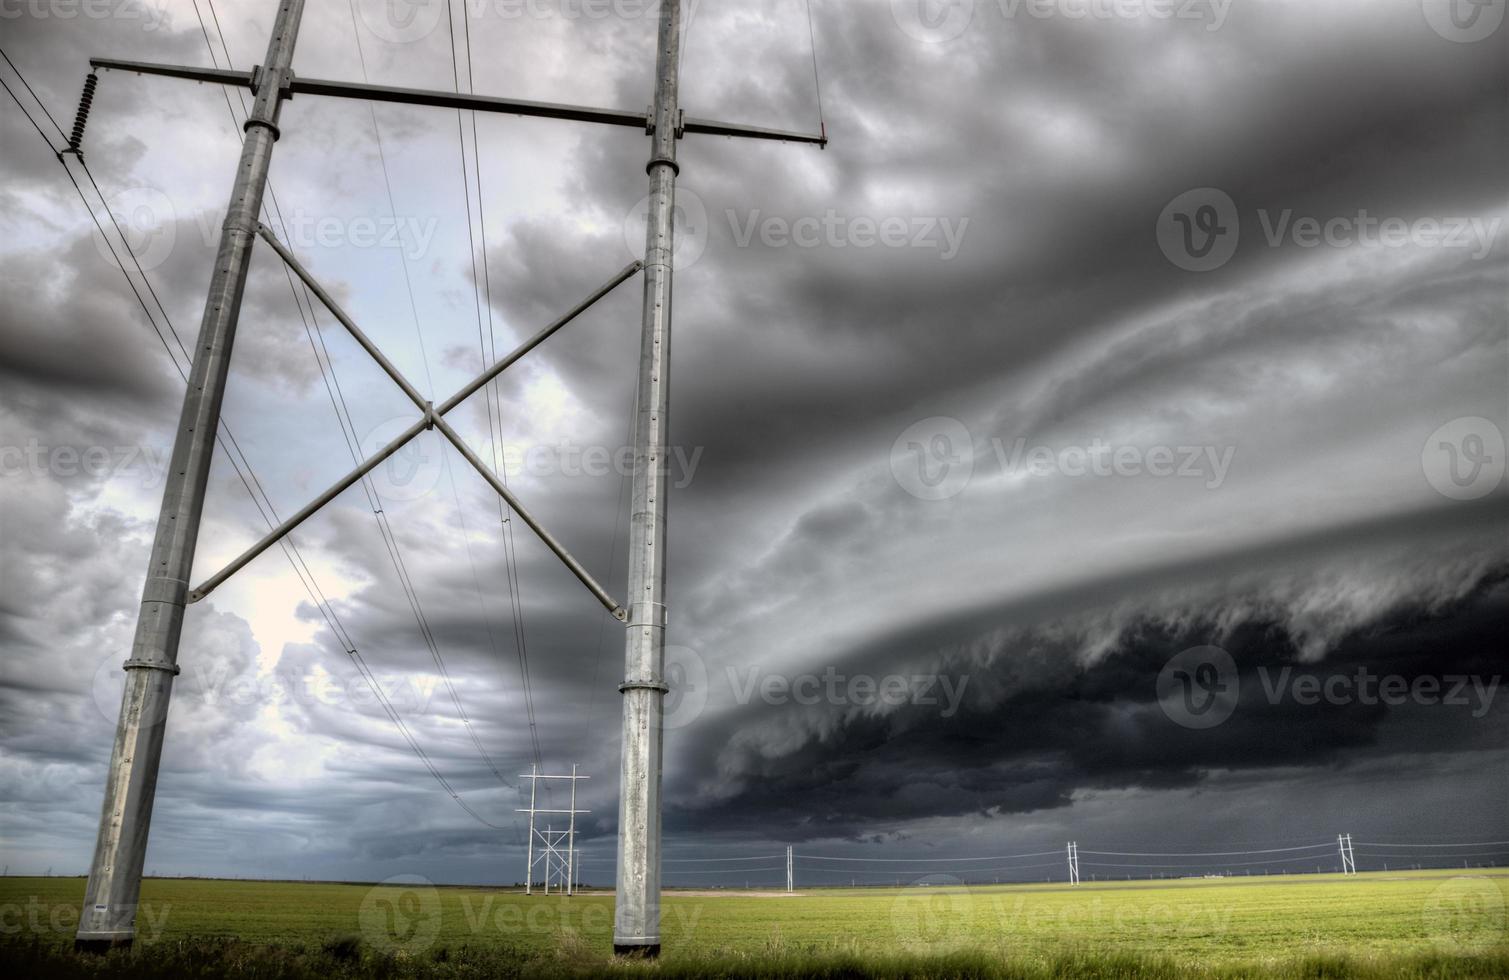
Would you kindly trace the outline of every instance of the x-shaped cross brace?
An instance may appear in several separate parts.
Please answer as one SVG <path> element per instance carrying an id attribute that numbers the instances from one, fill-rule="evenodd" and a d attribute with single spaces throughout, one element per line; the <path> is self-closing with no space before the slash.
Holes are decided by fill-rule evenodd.
<path id="1" fill-rule="evenodd" d="M 499 477 L 467 444 L 444 418 L 448 413 L 644 267 L 635 260 L 564 315 L 532 336 L 437 407 L 424 398 L 266 226 L 258 223 L 257 232 L 312 291 L 361 346 L 424 414 L 420 419 L 190 593 L 189 602 L 199 602 L 234 574 L 313 515 L 428 428 L 438 430 L 617 620 L 626 621 L 628 612 L 532 515 Z"/>

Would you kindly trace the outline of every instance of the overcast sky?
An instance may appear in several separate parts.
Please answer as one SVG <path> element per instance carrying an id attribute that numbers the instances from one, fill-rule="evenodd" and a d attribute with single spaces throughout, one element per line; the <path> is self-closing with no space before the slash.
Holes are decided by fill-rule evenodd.
<path id="1" fill-rule="evenodd" d="M 781 854 L 937 859 L 1082 848 L 1182 853 L 1358 841 L 1501 842 L 1509 830 L 1509 693 L 1499 689 L 1509 592 L 1504 432 L 1509 430 L 1509 36 L 1503 0 L 916 2 L 811 2 L 828 149 L 690 135 L 682 142 L 673 388 L 666 840 L 671 883 L 741 882 L 732 859 Z M 446 795 L 374 700 L 288 558 L 274 548 L 188 613 L 148 858 L 148 872 L 512 882 L 523 874 L 520 772 L 581 768 L 588 881 L 610 881 L 617 806 L 622 631 L 518 521 L 506 532 L 490 489 L 429 434 L 294 535 L 315 582 L 433 763 L 487 827 Z M 14 871 L 86 870 L 182 378 L 53 153 L 9 95 L 0 103 L 0 860 Z M 303 97 L 285 105 L 267 220 L 422 392 L 439 400 L 641 254 L 647 142 L 638 130 Z M 398 4 L 309 3 L 294 63 L 298 74 L 640 110 L 651 98 L 655 16 L 643 3 Z M 624 591 L 624 447 L 637 357 L 640 284 L 632 279 L 455 414 L 481 456 L 506 459 L 511 487 L 614 593 Z M 212 85 L 103 72 L 83 154 L 152 286 L 130 274 L 175 355 L 196 330 L 239 144 L 240 96 Z M 237 340 L 224 418 L 277 512 L 288 515 L 414 419 L 413 408 L 320 307 L 311 315 L 270 249 L 258 247 Z M 82 8 L 57 0 L 0 0 L 3 50 L 65 131 L 91 56 L 250 68 L 264 53 L 273 0 L 217 1 L 137 0 Z M 796 0 L 690 3 L 681 96 L 687 114 L 809 132 L 821 125 L 805 4 Z M 267 529 L 224 454 L 216 458 L 194 578 L 202 581 Z M 886 866 L 812 861 L 802 871 L 817 883 Z M 63 144 L 9 64 L 0 68 L 55 149 Z M 95 188 L 71 159 L 66 166 L 104 222 Z"/>

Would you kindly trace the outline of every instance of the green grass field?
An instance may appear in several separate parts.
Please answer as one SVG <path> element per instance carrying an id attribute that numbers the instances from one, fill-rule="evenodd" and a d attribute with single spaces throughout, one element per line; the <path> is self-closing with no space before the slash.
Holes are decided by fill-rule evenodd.
<path id="1" fill-rule="evenodd" d="M 668 975 L 987 976 L 1509 976 L 1509 869 L 1487 871 L 1366 873 L 1349 878 L 1323 875 L 1048 885 L 814 890 L 793 895 L 729 892 L 667 892 L 662 919 L 663 959 L 649 971 Z M 511 890 L 431 887 L 421 882 L 381 886 L 151 879 L 144 884 L 136 954 L 80 961 L 65 952 L 71 942 L 84 882 L 74 878 L 0 878 L 0 955 L 22 969 L 77 976 L 495 976 L 601 972 L 610 962 L 612 895 L 526 896 Z"/>

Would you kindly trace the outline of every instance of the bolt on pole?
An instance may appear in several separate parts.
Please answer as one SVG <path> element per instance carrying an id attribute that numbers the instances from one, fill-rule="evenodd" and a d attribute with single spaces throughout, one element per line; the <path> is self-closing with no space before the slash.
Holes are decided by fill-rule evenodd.
<path id="1" fill-rule="evenodd" d="M 126 680 L 93 858 L 76 937 L 78 949 L 97 951 L 132 944 L 172 681 L 179 670 L 177 658 L 191 571 L 240 309 L 284 94 L 292 78 L 291 63 L 304 5 L 303 0 L 280 0 L 264 63 L 258 73 L 254 105 L 244 126 L 245 136 L 220 240 L 175 440 L 130 658 L 125 662 Z"/>
<path id="2" fill-rule="evenodd" d="M 671 336 L 676 164 L 676 142 L 681 121 L 678 105 L 678 67 L 680 43 L 680 0 L 662 0 L 658 33 L 652 152 L 647 168 L 650 186 L 644 265 L 644 291 L 631 511 L 625 680 L 619 689 L 623 695 L 623 736 L 614 937 L 614 950 L 621 955 L 655 957 L 660 951 L 662 706 L 666 687 L 663 678 L 666 615 L 665 592 L 665 557 L 668 479 L 668 372 Z"/>

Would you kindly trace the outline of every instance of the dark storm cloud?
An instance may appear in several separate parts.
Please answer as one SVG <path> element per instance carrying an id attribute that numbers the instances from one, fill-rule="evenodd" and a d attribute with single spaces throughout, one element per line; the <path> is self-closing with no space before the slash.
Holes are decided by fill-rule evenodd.
<path id="1" fill-rule="evenodd" d="M 1076 792 L 1093 789 L 1158 789 L 1199 785 L 1215 772 L 1348 767 L 1391 756 L 1400 767 L 1433 766 L 1436 753 L 1502 752 L 1509 732 L 1505 703 L 1496 698 L 1504 670 L 1497 637 L 1509 609 L 1500 547 L 1482 545 L 1483 536 L 1499 541 L 1507 531 L 1501 500 L 1472 514 L 1427 514 L 1388 523 L 1392 531 L 1413 527 L 1413 546 L 1437 552 L 1411 569 L 1369 547 L 1384 527 L 1373 524 L 1180 568 L 1155 570 L 937 620 L 837 656 L 811 673 L 834 672 L 838 694 L 804 707 L 778 692 L 773 703 L 760 696 L 700 727 L 695 744 L 682 750 L 700 757 L 675 784 L 673 827 L 685 832 L 740 833 L 778 825 L 805 838 L 859 839 L 867 827 L 922 818 L 1024 813 L 1069 806 Z M 1161 709 L 1154 680 L 1174 653 L 1216 643 L 1236 658 L 1242 694 L 1229 721 L 1207 731 L 1182 727 Z M 1407 584 L 1383 614 L 1332 639 L 1324 659 L 1316 662 L 1291 609 L 1337 587 L 1315 569 L 1314 559 L 1352 543 L 1345 552 L 1365 567 L 1355 586 L 1369 590 L 1401 574 Z M 1360 669 L 1374 678 L 1475 678 L 1481 683 L 1456 704 L 1271 699 L 1294 674 L 1352 679 Z M 873 692 L 885 676 L 934 677 L 918 696 L 886 707 Z M 780 673 L 753 666 L 747 680 L 713 671 L 705 682 L 718 692 Z M 1265 595 L 1265 584 L 1298 575 L 1296 596 Z M 873 679 L 857 698 L 846 684 L 856 676 Z M 1320 617 L 1344 619 L 1342 610 L 1326 607 Z M 1442 580 L 1429 581 L 1439 560 Z"/>
<path id="2" fill-rule="evenodd" d="M 682 146 L 683 188 L 702 197 L 708 211 L 708 252 L 680 279 L 676 437 L 692 445 L 716 445 L 705 479 L 723 491 L 843 456 L 875 419 L 915 405 L 934 407 L 950 393 L 1032 372 L 1045 356 L 1121 316 L 1187 296 L 1192 283 L 1150 246 L 1157 213 L 1170 198 L 1192 187 L 1219 186 L 1237 200 L 1249 225 L 1241 251 L 1214 282 L 1241 280 L 1303 252 L 1262 248 L 1255 212 L 1401 215 L 1479 213 L 1509 202 L 1509 187 L 1496 164 L 1507 136 L 1501 103 L 1509 74 L 1492 43 L 1464 50 L 1429 33 L 1414 10 L 1326 12 L 1309 5 L 1242 5 L 1219 33 L 1194 25 L 1077 24 L 1060 18 L 982 26 L 941 51 L 907 38 L 878 4 L 830 9 L 824 39 L 839 70 L 829 79 L 833 143 L 821 157 L 796 147 L 749 147 L 690 139 Z M 909 261 L 873 250 L 737 248 L 732 227 L 752 215 L 821 216 L 832 206 L 845 214 L 968 218 L 963 248 L 952 263 Z M 633 176 L 640 147 L 609 136 L 584 140 L 583 194 L 607 203 L 608 234 L 584 241 L 556 227 L 532 229 L 506 293 L 510 305 L 535 295 L 560 296 L 558 270 L 613 248 L 620 215 L 644 192 Z M 1284 322 L 1293 333 L 1369 328 L 1356 303 L 1297 301 L 1254 311 L 1240 334 L 1193 321 L 1182 330 L 1210 330 L 1205 349 L 1259 356 L 1285 342 L 1269 325 Z M 725 116 L 800 124 L 799 61 L 771 57 L 768 70 L 695 91 Z M 1108 394 L 1095 376 L 1075 380 L 1032 413 L 1041 418 L 1085 406 L 1083 391 Z M 1467 272 L 1486 301 L 1502 291 L 1502 240 L 1492 261 Z M 1047 139 L 1053 109 L 1085 131 L 1085 143 L 1057 146 Z M 1451 280 L 1455 307 L 1470 297 L 1445 267 L 1419 273 L 1421 291 Z M 917 192 L 884 202 L 874 193 L 888 183 Z M 1314 38 L 1314 47 L 1286 45 L 1278 39 L 1297 34 Z M 621 87 L 639 85 L 640 65 L 630 65 Z M 1235 66 L 1261 65 L 1261 85 Z"/>
<path id="3" fill-rule="evenodd" d="M 1201 794 L 1213 841 L 1348 812 L 1330 788 L 1388 799 L 1404 831 L 1449 791 L 1458 828 L 1495 826 L 1504 720 L 1424 707 L 1266 705 L 1252 677 L 1259 667 L 1496 672 L 1488 637 L 1505 620 L 1502 496 L 1474 508 L 1434 496 L 1420 473 L 1425 435 L 1454 417 L 1503 415 L 1505 241 L 1482 254 L 1267 246 L 1259 214 L 1493 218 L 1505 212 L 1504 38 L 1463 46 L 1434 35 L 1414 4 L 1235 4 L 1223 25 L 1004 18 L 988 3 L 963 37 L 933 46 L 908 37 L 885 2 L 815 4 L 829 149 L 688 138 L 681 146 L 683 201 L 707 216 L 682 232 L 703 250 L 678 270 L 673 438 L 700 463 L 672 504 L 672 643 L 695 649 L 715 682 L 705 714 L 667 737 L 667 828 L 678 847 L 783 838 L 955 840 L 983 813 L 1056 839 L 1068 823 L 1158 842 L 1187 794 Z M 616 814 L 621 632 L 515 520 L 518 614 L 492 493 L 452 454 L 449 475 L 418 501 L 383 501 L 425 616 L 417 622 L 366 498 L 356 489 L 297 533 L 343 621 L 439 770 L 501 834 L 456 808 L 387 718 L 316 609 L 292 582 L 284 616 L 276 548 L 248 569 L 251 583 L 193 609 L 152 854 L 177 870 L 383 877 L 398 865 L 449 879 L 509 878 L 517 775 L 535 760 L 583 763 L 588 839 L 612 837 Z M 43 475 L 4 484 L 0 636 L 9 655 L 3 689 L 5 817 L 13 836 L 61 863 L 87 861 L 112 718 L 81 681 L 128 647 L 157 488 Z M 6 300 L 0 337 L 6 443 L 165 443 L 181 388 L 114 267 L 89 244 L 87 217 L 24 119 L 5 105 Z M 489 206 L 487 271 L 501 350 L 553 319 L 638 253 L 629 212 L 645 192 L 642 134 L 481 117 Z M 107 198 L 143 186 L 166 196 L 174 248 L 149 272 L 187 343 L 197 324 L 235 142 L 220 90 L 111 73 L 104 78 L 86 146 Z M 388 183 L 360 104 L 297 99 L 286 108 L 274 179 L 290 219 L 387 212 L 438 222 L 437 242 L 465 242 L 454 114 L 380 106 Z M 648 23 L 476 20 L 478 64 L 451 70 L 444 29 L 409 45 L 362 36 L 372 80 L 638 109 L 652 84 Z M 227 415 L 285 514 L 350 465 L 284 275 L 259 247 L 238 342 Z M 632 280 L 503 379 L 504 439 L 619 446 L 632 387 L 641 287 Z M 296 252 L 419 384 L 425 343 L 439 390 L 479 363 L 472 265 L 448 245 L 411 260 L 414 312 L 395 257 L 294 243 Z M 779 6 L 701 4 L 688 38 L 683 102 L 689 114 L 800 130 L 817 126 L 805 27 Z M 1194 494 L 1152 481 L 1009 481 L 989 472 L 992 437 L 1058 444 L 1168 439 L 1236 450 L 1225 486 Z M 65 122 L 88 54 L 207 63 L 188 7 L 155 34 L 124 24 L 6 22 L 6 48 Z M 957 710 L 850 711 L 733 703 L 727 669 L 969 673 Z M 514 488 L 611 590 L 623 587 L 621 479 L 521 474 Z M 1153 679 L 1170 653 L 1200 642 L 1223 642 L 1245 670 L 1241 711 L 1213 734 L 1180 730 L 1152 700 Z M 1196 277 L 1166 262 L 1153 233 L 1161 208 L 1178 193 L 1207 185 L 1230 193 L 1242 216 L 1241 248 L 1222 270 Z M 918 501 L 890 470 L 892 443 L 913 421 L 956 415 L 972 434 L 976 482 L 952 501 Z M 953 221 L 958 251 L 768 244 L 761 221 L 827 217 Z M 412 412 L 320 313 L 359 430 Z M 346 8 L 311 8 L 296 68 L 310 76 L 361 78 Z M 200 575 L 266 527 L 218 462 Z M 333 677 L 335 702 L 224 698 L 217 677 Z M 238 67 L 259 59 L 269 11 L 262 3 L 221 7 Z M 430 633 L 473 723 L 464 725 L 427 647 Z M 456 416 L 481 447 L 490 427 L 475 403 Z M 520 640 L 528 651 L 534 719 L 521 693 Z M 472 747 L 469 726 L 489 750 L 501 781 Z"/>

